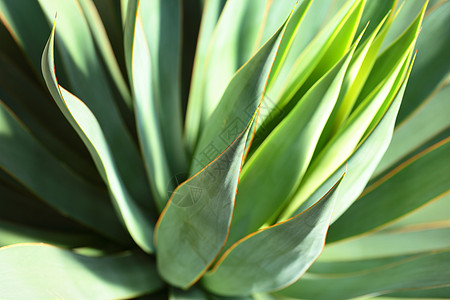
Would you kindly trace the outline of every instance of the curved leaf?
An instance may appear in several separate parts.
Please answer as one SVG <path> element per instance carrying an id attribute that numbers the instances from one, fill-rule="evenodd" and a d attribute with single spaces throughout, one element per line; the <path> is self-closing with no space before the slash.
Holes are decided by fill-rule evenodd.
<path id="1" fill-rule="evenodd" d="M 390 73 L 388 77 L 381 81 L 377 87 L 358 107 L 351 115 L 346 122 L 330 140 L 327 144 L 315 157 L 312 161 L 297 192 L 281 216 L 281 219 L 285 219 L 292 215 L 300 206 L 326 179 L 333 172 L 339 168 L 351 154 L 360 142 L 366 132 L 371 130 L 378 120 L 378 116 L 383 114 L 385 110 L 397 93 L 410 69 L 410 63 L 412 47 L 410 47 L 408 51 L 404 53 L 401 60 L 395 65 L 395 69 Z"/>
<path id="2" fill-rule="evenodd" d="M 436 136 L 450 128 L 450 120 L 447 113 L 450 109 L 450 101 L 448 101 L 450 94 L 450 75 L 447 80 L 427 99 L 423 102 L 421 106 L 416 109 L 414 115 L 397 124 L 392 141 L 385 155 L 374 173 L 374 178 L 379 175 L 394 167 L 408 158 L 417 150 L 426 144 Z M 406 97 L 404 101 L 409 101 Z"/>
<path id="3" fill-rule="evenodd" d="M 47 299 L 51 298 L 70 299 L 106 299 L 133 298 L 142 294 L 154 291 L 164 286 L 162 282 L 158 277 L 154 263 L 150 259 L 136 253 L 131 253 L 105 257 L 92 257 L 84 256 L 52 246 L 43 244 L 20 244 L 16 245 L 0 248 L 0 277 L 3 285 L 0 291 L 0 297 L 6 299 Z"/>
<path id="4" fill-rule="evenodd" d="M 133 139 L 114 101 L 114 94 L 108 84 L 106 73 L 101 64 L 101 58 L 98 57 L 88 24 L 79 5 L 74 1 L 60 1 L 38 0 L 49 21 L 52 23 L 57 12 L 60 19 L 58 34 L 58 44 L 64 67 L 68 74 L 71 86 L 67 88 L 83 100 L 96 117 L 103 130 L 125 185 L 132 196 L 144 206 L 151 207 L 151 203 L 148 196 L 150 192 L 146 179 L 145 172 L 136 143 Z"/>
<path id="5" fill-rule="evenodd" d="M 189 287 L 200 278 L 217 255 L 223 246 L 227 237 L 231 220 L 241 167 L 246 143 L 252 120 L 247 127 L 226 150 L 205 168 L 182 184 L 174 191 L 170 200 L 159 219 L 155 231 L 155 239 L 158 270 L 163 278 L 173 285 L 184 288 Z"/>
<path id="6" fill-rule="evenodd" d="M 203 168 L 227 147 L 245 127 L 249 122 L 262 100 L 267 83 L 269 74 L 285 28 L 286 21 L 271 38 L 232 78 L 214 112 L 205 124 L 204 129 L 200 137 L 199 142 L 195 151 L 190 169 L 190 174 L 194 174 Z"/>
<path id="7" fill-rule="evenodd" d="M 131 93 L 121 71 L 110 41 L 109 40 L 107 33 L 95 4 L 93 0 L 77 0 L 82 9 L 96 46 L 99 50 L 104 61 L 107 69 L 111 75 L 116 87 L 125 103 L 130 111 L 132 110 L 132 104 Z"/>
<path id="8" fill-rule="evenodd" d="M 257 230 L 261 226 L 275 216 L 277 216 L 292 192 L 296 190 L 308 166 L 319 138 L 337 99 L 344 75 L 353 53 L 351 50 L 345 57 L 310 90 L 256 151 L 246 163 L 242 171 L 236 202 L 236 210 L 233 220 L 227 245 L 230 245 L 242 237 Z M 258 205 L 255 205 L 255 199 L 258 199 Z"/>
<path id="9" fill-rule="evenodd" d="M 338 187 L 342 177 L 334 187 L 321 199 L 308 210 L 286 221 L 261 230 L 242 239 L 229 248 L 218 261 L 213 269 L 206 273 L 202 280 L 202 284 L 210 291 L 222 295 L 247 295 L 253 293 L 277 290 L 293 283 L 305 272 L 317 258 L 322 250 L 325 242 L 325 238 L 337 194 Z"/>
<path id="10" fill-rule="evenodd" d="M 395 169 L 369 186 L 359 200 L 357 201 L 331 226 L 328 239 L 329 242 L 335 241 L 372 230 L 402 216 L 411 211 L 423 205 L 437 196 L 449 190 L 448 173 L 450 166 L 450 157 L 448 154 L 450 150 L 450 137 L 444 140 L 420 153 L 399 166 Z M 357 223 L 359 226 L 352 226 Z"/>
<path id="11" fill-rule="evenodd" d="M 390 104 L 386 112 L 379 122 L 363 141 L 361 141 L 354 151 L 328 179 L 319 187 L 315 191 L 296 211 L 294 214 L 298 213 L 306 209 L 314 203 L 314 199 L 326 192 L 336 181 L 342 173 L 346 170 L 346 176 L 341 184 L 340 190 L 341 196 L 337 201 L 333 215 L 332 222 L 338 219 L 351 205 L 361 193 L 369 180 L 374 170 L 381 159 L 389 144 L 394 127 L 396 118 L 407 82 L 408 77 L 407 75 L 400 90 Z"/>
<path id="12" fill-rule="evenodd" d="M 112 208 L 108 203 L 108 197 L 105 192 L 89 184 L 73 173 L 37 142 L 20 122 L 0 101 L 0 167 L 14 177 L 39 198 L 66 215 L 116 240 L 128 241 L 128 238 L 121 225 L 118 221 Z M 45 170 L 45 176 L 42 176 L 42 170 Z"/>
<path id="13" fill-rule="evenodd" d="M 305 276 L 299 281 L 286 289 L 279 292 L 279 294 L 291 297 L 307 299 L 345 299 L 364 296 L 368 297 L 398 291 L 410 289 L 427 288 L 446 285 L 450 285 L 450 250 L 440 252 L 422 255 L 404 260 L 380 269 L 374 269 L 366 273 L 349 274 L 344 276 L 332 277 L 313 275 Z"/>
<path id="14" fill-rule="evenodd" d="M 57 81 L 54 66 L 54 57 L 53 53 L 55 25 L 43 53 L 42 62 L 42 69 L 45 81 L 55 101 L 60 109 L 82 139 L 90 152 L 103 179 L 107 185 L 119 212 L 128 230 L 133 238 L 139 246 L 149 253 L 153 252 L 152 236 L 153 232 L 153 223 L 152 218 L 147 211 L 141 208 L 129 194 L 118 173 L 116 165 L 110 149 L 99 123 L 96 118 L 86 105 L 78 98 L 60 86 Z"/>

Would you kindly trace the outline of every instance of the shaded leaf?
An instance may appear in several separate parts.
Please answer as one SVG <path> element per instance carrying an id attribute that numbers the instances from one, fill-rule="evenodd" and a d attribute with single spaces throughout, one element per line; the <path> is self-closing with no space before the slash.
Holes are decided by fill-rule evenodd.
<path id="1" fill-rule="evenodd" d="M 35 195 L 61 212 L 90 227 L 116 240 L 128 241 L 127 236 L 117 219 L 112 208 L 108 203 L 108 197 L 105 192 L 91 185 L 73 173 L 37 142 L 15 116 L 0 101 L 0 167 L 20 182 Z M 45 176 L 42 176 L 42 170 L 45 170 Z"/>
<path id="2" fill-rule="evenodd" d="M 189 97 L 188 101 L 185 122 L 185 142 L 190 155 L 193 151 L 197 141 L 200 128 L 200 124 L 202 117 L 203 91 L 203 82 L 205 75 L 205 65 L 207 61 L 208 53 L 208 46 L 212 37 L 214 30 L 225 2 L 225 0 L 207 0 L 204 4 L 199 33 L 196 47 L 195 58 L 192 72 L 191 83 L 189 91 Z"/>
<path id="3" fill-rule="evenodd" d="M 154 263 L 150 259 L 135 253 L 130 253 L 104 257 L 91 257 L 79 255 L 70 251 L 43 244 L 19 244 L 11 246 L 0 248 L 0 276 L 2 283 L 2 288 L 0 292 L 0 297 L 7 299 L 46 299 L 51 298 L 74 299 L 106 299 L 133 298 L 142 294 L 154 291 L 164 286 L 162 282 L 158 277 Z"/>
<path id="4" fill-rule="evenodd" d="M 71 84 L 70 91 L 75 94 L 83 100 L 96 117 L 103 130 L 117 164 L 118 169 L 128 190 L 142 205 L 150 207 L 148 196 L 150 192 L 146 179 L 145 171 L 140 158 L 140 153 L 113 99 L 114 95 L 108 83 L 106 73 L 101 64 L 101 59 L 97 54 L 88 24 L 79 5 L 74 1 L 60 1 L 38 0 L 49 22 L 53 22 L 57 11 L 60 21 L 58 28 L 58 48 L 61 54 L 63 64 Z"/>
<path id="5" fill-rule="evenodd" d="M 153 223 L 152 218 L 147 211 L 142 209 L 129 194 L 118 173 L 116 165 L 110 149 L 102 130 L 96 118 L 86 105 L 82 101 L 59 85 L 57 81 L 54 66 L 53 53 L 55 25 L 53 29 L 43 53 L 42 62 L 42 69 L 45 81 L 56 103 L 67 119 L 80 136 L 90 152 L 94 161 L 114 200 L 115 205 L 131 235 L 138 245 L 146 251 L 151 253 L 153 250 L 152 238 L 153 228 Z"/>
<path id="6" fill-rule="evenodd" d="M 139 9 L 143 30 L 145 34 L 151 59 L 152 77 L 147 83 L 152 82 L 154 87 L 154 94 L 158 115 L 158 119 L 160 124 L 161 136 L 168 162 L 173 174 L 179 174 L 187 171 L 187 162 L 182 137 L 182 130 L 183 118 L 181 108 L 181 41 L 182 37 L 181 26 L 181 16 L 182 0 L 148 0 L 146 1 L 140 1 Z"/>
<path id="7" fill-rule="evenodd" d="M 124 37 L 126 61 L 130 79 L 132 83 L 132 87 L 137 129 L 140 143 L 142 150 L 146 169 L 156 204 L 157 208 L 161 211 L 167 202 L 170 177 L 170 173 L 167 159 L 162 140 L 162 136 L 154 94 L 153 84 L 149 84 L 153 81 L 152 61 L 146 39 L 143 29 L 137 0 L 130 0 L 127 21 L 125 25 L 125 35 Z"/>

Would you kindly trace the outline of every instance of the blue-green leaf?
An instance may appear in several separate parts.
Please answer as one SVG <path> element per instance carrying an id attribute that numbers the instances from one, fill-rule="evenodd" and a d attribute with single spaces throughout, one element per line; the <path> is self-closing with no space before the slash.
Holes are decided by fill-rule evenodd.
<path id="1" fill-rule="evenodd" d="M 331 217 L 341 177 L 339 181 L 327 194 L 308 210 L 286 221 L 261 230 L 242 239 L 226 251 L 213 268 L 203 277 L 202 282 L 206 289 L 214 293 L 222 295 L 246 295 L 258 292 L 273 291 L 289 285 L 296 281 L 307 270 L 320 254 L 325 242 L 325 238 Z"/>
<path id="2" fill-rule="evenodd" d="M 158 270 L 163 278 L 168 282 L 178 287 L 185 288 L 189 287 L 199 279 L 211 264 L 223 246 L 227 237 L 233 211 L 238 181 L 246 143 L 252 120 L 246 128 L 226 150 L 205 168 L 182 184 L 174 191 L 170 200 L 159 219 L 155 231 L 155 239 Z"/>
<path id="3" fill-rule="evenodd" d="M 139 246 L 148 252 L 153 252 L 153 223 L 152 218 L 147 210 L 142 209 L 139 205 L 131 196 L 123 183 L 118 171 L 111 151 L 99 123 L 94 115 L 82 101 L 59 85 L 56 76 L 54 65 L 54 56 L 53 52 L 55 31 L 55 26 L 54 26 L 46 46 L 43 53 L 42 62 L 42 69 L 45 81 L 56 103 L 67 119 L 80 136 L 90 152 L 103 179 L 107 185 L 116 206 L 128 230 L 133 238 Z"/>
<path id="4" fill-rule="evenodd" d="M 81 255 L 46 244 L 19 244 L 0 248 L 0 276 L 2 284 L 0 291 L 0 298 L 7 299 L 100 299 L 134 298 L 142 294 L 151 292 L 163 287 L 163 283 L 158 276 L 153 260 L 136 253 L 129 253 L 104 257 L 90 257 Z"/>

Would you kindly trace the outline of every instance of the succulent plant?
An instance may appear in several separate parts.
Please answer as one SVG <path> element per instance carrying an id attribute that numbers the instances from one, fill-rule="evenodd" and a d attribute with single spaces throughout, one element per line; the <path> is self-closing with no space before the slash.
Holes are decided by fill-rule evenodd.
<path id="1" fill-rule="evenodd" d="M 126 299 L 138 297 L 160 299 L 344 299 L 357 297 L 444 298 L 450 295 L 450 188 L 449 88 L 450 2 L 411 0 L 399 5 L 398 1 L 332 0 L 214 0 L 196 1 L 164 0 L 0 0 L 0 295 L 1 299 Z"/>

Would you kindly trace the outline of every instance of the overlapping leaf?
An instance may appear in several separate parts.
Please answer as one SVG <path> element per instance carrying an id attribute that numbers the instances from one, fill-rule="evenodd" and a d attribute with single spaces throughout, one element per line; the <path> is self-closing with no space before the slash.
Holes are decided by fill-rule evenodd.
<path id="1" fill-rule="evenodd" d="M 135 0 L 129 1 L 127 21 L 125 25 L 125 56 L 128 71 L 128 75 L 132 83 L 133 98 L 137 129 L 146 169 L 157 207 L 161 211 L 166 203 L 168 198 L 167 189 L 172 188 L 169 186 L 170 176 L 170 172 L 166 154 L 164 148 L 154 94 L 152 61 L 141 20 L 139 9 L 139 1 Z"/>
<path id="2" fill-rule="evenodd" d="M 365 85 L 360 94 L 359 98 L 365 100 L 357 102 L 357 107 L 343 126 L 337 132 L 315 158 L 304 177 L 299 190 L 282 215 L 282 220 L 292 215 L 295 211 L 306 199 L 310 195 L 320 186 L 333 170 L 336 170 L 354 150 L 367 131 L 373 129 L 377 122 L 376 120 L 382 115 L 398 91 L 402 83 L 409 68 L 409 63 L 411 59 L 411 55 L 424 12 L 425 7 L 411 25 L 397 41 L 378 58 Z M 392 59 L 397 62 L 392 65 Z"/>
<path id="3" fill-rule="evenodd" d="M 251 124 L 250 122 L 247 127 L 225 151 L 205 168 L 178 187 L 174 192 L 167 206 L 160 217 L 156 228 L 155 242 L 157 246 L 157 259 L 158 269 L 162 277 L 175 286 L 187 288 L 200 278 L 215 258 L 225 242 L 227 237 L 233 211 L 236 192 L 246 143 Z"/>
<path id="4" fill-rule="evenodd" d="M 428 288 L 447 285 L 449 284 L 450 272 L 450 251 L 441 251 L 436 253 L 426 254 L 404 259 L 405 260 L 378 269 L 374 268 L 368 272 L 341 274 L 337 277 L 325 276 L 321 276 L 312 274 L 305 276 L 298 282 L 279 293 L 282 295 L 299 298 L 314 299 L 345 299 L 363 296 L 368 297 L 406 289 Z"/>
<path id="5" fill-rule="evenodd" d="M 67 168 L 34 139 L 26 129 L 0 101 L 0 153 L 0 167 L 10 174 L 38 197 L 63 213 L 86 225 L 103 233 L 112 238 L 127 241 L 127 237 L 121 225 L 116 219 L 114 211 L 108 203 L 107 194 L 86 182 Z M 42 170 L 46 170 L 46 176 L 42 176 Z M 6 197 L 7 193 L 1 196 Z"/>
<path id="6" fill-rule="evenodd" d="M 325 76 L 312 88 L 264 142 L 247 162 L 243 169 L 237 196 L 236 212 L 234 216 L 228 244 L 230 245 L 245 235 L 255 231 L 281 209 L 291 193 L 295 191 L 312 157 L 317 142 L 337 99 L 344 75 L 353 53 L 352 50 Z M 258 205 L 254 205 L 254 200 L 258 198 Z M 268 170 L 262 173 L 261 170 Z"/>
<path id="7" fill-rule="evenodd" d="M 90 152 L 102 177 L 107 185 L 109 190 L 113 197 L 116 206 L 129 232 L 138 245 L 148 252 L 153 252 L 152 236 L 153 230 L 153 223 L 152 218 L 148 211 L 142 209 L 139 205 L 129 194 L 119 174 L 113 157 L 111 151 L 100 126 L 96 118 L 86 105 L 82 101 L 59 85 L 57 81 L 54 66 L 54 56 L 53 52 L 55 28 L 54 27 L 44 51 L 42 61 L 42 67 L 44 78 L 51 93 L 55 101 L 62 112 L 80 136 Z"/>
<path id="8" fill-rule="evenodd" d="M 64 67 L 67 73 L 71 86 L 67 88 L 81 98 L 95 115 L 103 129 L 106 139 L 110 145 L 113 156 L 116 161 L 118 170 L 123 178 L 124 183 L 132 195 L 144 206 L 150 207 L 148 198 L 149 190 L 144 169 L 141 161 L 139 152 L 127 126 L 133 124 L 126 124 L 123 119 L 113 98 L 114 94 L 110 87 L 104 70 L 101 65 L 101 58 L 98 57 L 88 24 L 82 13 L 81 7 L 74 1 L 56 1 L 40 0 L 39 2 L 48 20 L 52 22 L 57 12 L 60 19 L 58 34 L 59 47 Z"/>
<path id="9" fill-rule="evenodd" d="M 216 264 L 214 268 L 203 276 L 202 283 L 209 291 L 222 295 L 245 295 L 260 292 L 277 290 L 294 282 L 303 274 L 320 254 L 324 245 L 326 233 L 328 228 L 337 195 L 338 187 L 342 177 L 327 194 L 308 210 L 286 221 L 261 230 L 244 238 L 229 248 Z"/>

